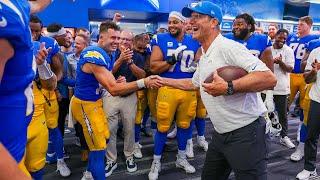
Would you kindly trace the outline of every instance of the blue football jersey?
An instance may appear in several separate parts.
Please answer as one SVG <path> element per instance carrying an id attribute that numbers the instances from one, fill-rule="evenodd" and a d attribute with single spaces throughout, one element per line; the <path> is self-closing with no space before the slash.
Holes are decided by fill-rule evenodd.
<path id="1" fill-rule="evenodd" d="M 12 46 L 14 50 L 14 54 L 12 58 L 7 61 L 4 71 L 0 86 L 0 107 L 25 107 L 27 103 L 27 98 L 32 99 L 32 93 L 26 97 L 25 92 L 30 85 L 34 77 L 34 72 L 32 68 L 33 60 L 33 46 L 31 38 L 31 33 L 29 27 L 29 18 L 30 8 L 27 0 L 14 0 L 12 1 L 1 1 L 0 6 L 0 37 L 8 40 Z"/>
<path id="2" fill-rule="evenodd" d="M 154 36 L 152 42 L 153 46 L 159 46 L 162 52 L 164 59 L 164 61 L 172 57 L 173 54 L 177 48 L 183 45 L 187 47 L 183 52 L 181 57 L 182 58 L 178 60 L 176 64 L 172 66 L 169 70 L 160 74 L 160 76 L 165 77 L 178 79 L 185 78 L 190 78 L 192 77 L 194 72 L 191 70 L 190 66 L 191 66 L 197 51 L 199 49 L 200 45 L 200 44 L 189 35 L 184 35 L 182 42 L 178 42 L 175 38 L 168 33 L 163 33 Z"/>
<path id="3" fill-rule="evenodd" d="M 267 47 L 272 46 L 271 40 L 266 35 L 262 34 L 253 33 L 246 41 L 244 40 L 236 39 L 238 38 L 234 37 L 233 33 L 229 33 L 224 35 L 226 38 L 231 39 L 242 44 L 254 55 L 259 58 L 261 58 L 260 57 L 262 53 Z"/>
<path id="4" fill-rule="evenodd" d="M 301 38 L 300 38 L 295 34 L 290 34 L 287 39 L 287 45 L 291 47 L 293 49 L 295 58 L 295 62 L 294 66 L 293 73 L 303 73 L 300 68 L 301 61 L 304 56 L 305 56 L 306 50 L 305 46 L 308 43 L 312 40 L 320 38 L 319 37 L 319 35 L 308 35 Z"/>
<path id="5" fill-rule="evenodd" d="M 44 42 L 45 44 L 46 49 L 50 48 L 51 46 L 51 49 L 48 54 L 47 61 L 50 65 L 52 62 L 52 57 L 58 53 L 59 53 L 60 49 L 59 45 L 55 39 L 50 37 L 44 36 L 40 36 L 39 41 L 40 43 Z"/>
<path id="6" fill-rule="evenodd" d="M 33 103 L 32 82 L 35 73 L 32 67 L 33 65 L 33 47 L 30 29 L 29 28 L 29 21 L 30 7 L 27 0 L 11 0 L 9 1 L 0 1 L 0 38 L 8 40 L 14 50 L 14 55 L 6 63 L 0 85 L 0 116 L 1 114 L 0 123 L 0 141 L 8 150 L 18 163 L 21 160 L 24 154 L 27 137 L 27 129 L 29 118 L 26 117 L 32 117 L 33 107 Z"/>
<path id="7" fill-rule="evenodd" d="M 317 48 L 320 47 L 320 39 L 315 39 L 313 40 L 312 40 L 308 43 L 307 43 L 305 47 L 307 52 L 311 52 L 312 50 Z"/>
<path id="8" fill-rule="evenodd" d="M 89 74 L 82 71 L 82 66 L 87 63 L 91 63 L 97 65 L 102 66 L 111 71 L 111 60 L 107 53 L 101 48 L 97 46 L 90 46 L 85 49 L 81 53 L 79 61 L 77 65 L 77 75 L 75 87 L 75 91 L 74 96 L 82 100 L 89 101 L 96 101 L 101 98 L 101 94 L 102 92 L 98 82 L 94 75 L 95 74 Z"/>

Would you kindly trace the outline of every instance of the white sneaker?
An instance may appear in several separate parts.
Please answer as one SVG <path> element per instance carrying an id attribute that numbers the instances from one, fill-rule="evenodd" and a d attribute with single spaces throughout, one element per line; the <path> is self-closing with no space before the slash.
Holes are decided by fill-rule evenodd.
<path id="1" fill-rule="evenodd" d="M 297 174 L 296 179 L 301 180 L 308 180 L 310 178 L 316 177 L 317 175 L 316 169 L 313 171 L 309 171 L 304 169 L 304 170 Z"/>
<path id="2" fill-rule="evenodd" d="M 177 155 L 177 159 L 175 163 L 176 165 L 176 167 L 184 169 L 186 172 L 187 173 L 195 173 L 195 168 L 190 164 L 189 163 L 187 160 L 188 159 L 185 159 L 178 156 L 180 155 Z"/>
<path id="3" fill-rule="evenodd" d="M 168 138 L 172 139 L 176 137 L 177 131 L 177 126 L 175 126 L 173 130 L 169 133 L 167 134 L 167 138 Z"/>
<path id="4" fill-rule="evenodd" d="M 62 177 L 66 177 L 70 176 L 71 172 L 66 163 L 62 160 L 58 160 L 57 165 L 57 170 L 56 170 Z"/>
<path id="5" fill-rule="evenodd" d="M 135 158 L 140 159 L 143 157 L 142 154 L 141 150 L 142 146 L 142 144 L 141 146 L 138 142 L 134 144 L 134 150 L 133 154 Z"/>
<path id="6" fill-rule="evenodd" d="M 91 172 L 87 171 L 86 170 L 83 174 L 83 178 L 82 176 L 81 180 L 94 180 L 93 176 L 92 176 Z"/>
<path id="7" fill-rule="evenodd" d="M 158 178 L 159 173 L 161 170 L 161 163 L 162 162 L 153 160 L 150 170 L 149 174 L 148 175 L 149 180 L 157 180 Z"/>
<path id="8" fill-rule="evenodd" d="M 288 136 L 284 136 L 286 137 L 280 138 L 280 143 L 285 146 L 291 149 L 294 148 L 295 148 L 295 146 L 292 142 Z"/>
<path id="9" fill-rule="evenodd" d="M 297 162 L 301 160 L 304 156 L 304 143 L 302 143 L 300 142 L 298 146 L 299 147 L 297 147 L 295 152 L 291 154 L 290 158 L 292 161 L 296 161 Z"/>
<path id="10" fill-rule="evenodd" d="M 187 141 L 186 150 L 186 156 L 189 158 L 194 158 L 193 143 L 192 138 Z"/>
<path id="11" fill-rule="evenodd" d="M 206 141 L 204 136 L 197 136 L 197 142 L 200 147 L 206 152 L 208 149 L 208 142 Z"/>

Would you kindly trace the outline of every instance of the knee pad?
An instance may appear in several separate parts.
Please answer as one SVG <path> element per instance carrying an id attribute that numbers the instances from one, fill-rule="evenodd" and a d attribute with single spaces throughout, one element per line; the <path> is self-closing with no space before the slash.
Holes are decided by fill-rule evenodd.
<path id="1" fill-rule="evenodd" d="M 168 131 L 170 127 L 171 123 L 170 114 L 170 110 L 169 112 L 170 105 L 166 102 L 158 102 L 157 117 L 157 126 L 159 131 L 163 133 Z"/>

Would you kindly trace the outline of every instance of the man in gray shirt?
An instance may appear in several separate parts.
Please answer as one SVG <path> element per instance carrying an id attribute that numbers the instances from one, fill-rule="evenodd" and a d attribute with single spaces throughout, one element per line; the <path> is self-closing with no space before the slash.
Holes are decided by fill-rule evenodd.
<path id="1" fill-rule="evenodd" d="M 221 35 L 219 25 L 222 19 L 222 13 L 220 7 L 208 1 L 203 1 L 191 6 L 185 7 L 182 11 L 183 16 L 190 17 L 190 21 L 193 31 L 193 38 L 199 41 L 202 46 L 202 54 L 196 71 L 192 79 L 175 79 L 163 78 L 163 85 L 170 86 L 186 90 L 192 90 L 200 88 L 201 97 L 207 110 L 214 127 L 213 137 L 208 149 L 202 175 L 202 179 L 227 179 L 232 169 L 235 173 L 236 179 L 250 180 L 251 179 L 267 179 L 266 164 L 265 120 L 261 116 L 266 110 L 262 100 L 256 92 L 273 88 L 276 84 L 276 78 L 263 62 L 254 56 L 241 44 L 225 38 Z M 226 82 L 215 71 L 212 83 L 204 83 L 204 80 L 213 72 L 219 68 L 228 65 L 241 67 L 247 71 L 249 74 L 236 80 Z"/>

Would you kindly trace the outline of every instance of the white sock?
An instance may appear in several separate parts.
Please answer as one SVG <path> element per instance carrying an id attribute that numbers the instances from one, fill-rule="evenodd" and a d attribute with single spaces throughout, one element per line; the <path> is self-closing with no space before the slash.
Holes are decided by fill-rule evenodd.
<path id="1" fill-rule="evenodd" d="M 178 150 L 178 156 L 179 158 L 186 159 L 186 151 L 184 150 Z"/>
<path id="2" fill-rule="evenodd" d="M 160 162 L 161 158 L 161 155 L 154 155 L 153 157 L 154 161 L 156 161 Z"/>
<path id="3" fill-rule="evenodd" d="M 192 143 L 192 138 L 191 138 L 187 140 L 187 144 L 192 144 L 193 142 Z"/>

